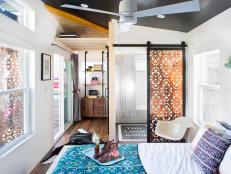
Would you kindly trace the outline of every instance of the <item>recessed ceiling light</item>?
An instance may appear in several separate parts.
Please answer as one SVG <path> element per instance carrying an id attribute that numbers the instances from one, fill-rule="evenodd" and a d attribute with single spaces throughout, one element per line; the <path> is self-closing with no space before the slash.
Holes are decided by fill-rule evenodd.
<path id="1" fill-rule="evenodd" d="M 81 4 L 81 7 L 87 8 L 90 7 L 86 4 Z"/>
<path id="2" fill-rule="evenodd" d="M 164 15 L 157 15 L 157 18 L 163 19 L 167 16 Z"/>

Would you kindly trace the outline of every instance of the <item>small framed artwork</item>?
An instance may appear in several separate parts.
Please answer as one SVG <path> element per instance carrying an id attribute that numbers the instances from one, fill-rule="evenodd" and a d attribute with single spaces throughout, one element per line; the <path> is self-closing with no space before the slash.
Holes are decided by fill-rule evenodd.
<path id="1" fill-rule="evenodd" d="M 51 80 L 51 56 L 47 54 L 43 53 L 41 55 L 41 79 L 42 81 Z"/>

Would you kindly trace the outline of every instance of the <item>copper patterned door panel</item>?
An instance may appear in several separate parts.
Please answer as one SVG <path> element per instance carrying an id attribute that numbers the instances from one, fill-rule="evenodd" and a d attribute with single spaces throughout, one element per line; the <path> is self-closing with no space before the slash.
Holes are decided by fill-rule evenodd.
<path id="1" fill-rule="evenodd" d="M 148 104 L 149 109 L 148 116 L 149 123 L 148 128 L 148 142 L 164 142 L 169 140 L 160 137 L 155 134 L 155 127 L 158 120 L 172 120 L 176 118 L 176 117 L 180 117 L 184 116 L 184 66 L 184 52 L 182 48 L 180 49 L 150 49 L 148 52 L 148 82 L 149 100 Z"/>

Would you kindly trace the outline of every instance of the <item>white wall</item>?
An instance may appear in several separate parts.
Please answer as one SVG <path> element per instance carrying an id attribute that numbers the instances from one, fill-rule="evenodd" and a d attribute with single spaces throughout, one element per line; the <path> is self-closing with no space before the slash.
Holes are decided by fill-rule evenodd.
<path id="1" fill-rule="evenodd" d="M 221 87 L 221 105 L 219 119 L 222 120 L 231 120 L 230 110 L 231 102 L 231 70 L 225 68 L 224 64 L 228 62 L 228 57 L 231 56 L 231 22 L 229 22 L 231 18 L 231 8 L 215 17 L 198 27 L 193 30 L 187 34 L 187 39 L 189 47 L 188 49 L 189 71 L 189 101 L 188 105 L 190 105 L 188 115 L 192 117 L 196 114 L 193 109 L 193 88 L 192 90 L 193 84 L 193 55 L 196 54 L 211 51 L 218 49 L 221 51 L 221 57 L 220 72 L 219 76 Z"/>
<path id="2" fill-rule="evenodd" d="M 220 120 L 227 121 L 231 120 L 230 110 L 231 102 L 231 70 L 224 67 L 224 64 L 228 62 L 228 57 L 231 56 L 231 23 L 229 22 L 231 18 L 231 9 L 229 9 L 196 28 L 187 34 L 187 41 L 189 46 L 188 49 L 188 69 L 189 67 L 188 74 L 188 87 L 189 91 L 188 96 L 188 116 L 192 118 L 196 114 L 194 110 L 193 83 L 193 55 L 196 54 L 210 51 L 218 49 L 221 51 L 221 57 L 220 72 L 219 77 L 221 85 L 220 108 L 220 115 L 215 117 Z M 196 129 L 190 132 L 189 141 L 192 140 L 195 135 Z"/>
<path id="3" fill-rule="evenodd" d="M 29 65 L 34 69 L 30 73 L 34 82 L 32 85 L 32 94 L 33 98 L 32 103 L 33 112 L 32 113 L 32 120 L 33 136 L 31 137 L 24 143 L 5 156 L 0 158 L 0 174 L 22 174 L 29 173 L 48 151 L 52 146 L 54 142 L 53 137 L 53 120 L 52 116 L 53 106 L 53 94 L 52 81 L 40 81 L 41 67 L 41 53 L 46 53 L 51 55 L 55 52 L 61 54 L 67 58 L 71 55 L 60 49 L 52 47 L 51 45 L 57 33 L 62 30 L 55 18 L 46 10 L 43 4 L 40 0 L 22 0 L 36 12 L 36 22 L 35 33 L 19 25 L 0 13 L 0 43 L 4 43 L 15 46 L 35 50 L 35 57 L 34 64 Z"/>

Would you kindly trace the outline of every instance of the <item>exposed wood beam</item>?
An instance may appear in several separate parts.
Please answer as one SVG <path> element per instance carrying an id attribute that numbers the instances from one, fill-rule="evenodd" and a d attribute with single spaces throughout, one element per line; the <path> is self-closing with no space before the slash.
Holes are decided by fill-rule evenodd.
<path id="1" fill-rule="evenodd" d="M 99 31 L 104 33 L 108 33 L 108 29 L 91 22 L 78 16 L 73 15 L 61 10 L 46 4 L 45 5 L 45 6 L 49 11 L 55 15 L 60 16 L 64 18 L 72 21 L 85 26 Z"/>

